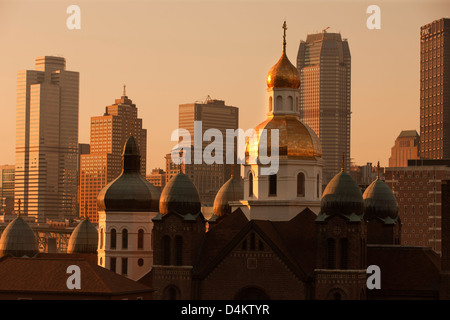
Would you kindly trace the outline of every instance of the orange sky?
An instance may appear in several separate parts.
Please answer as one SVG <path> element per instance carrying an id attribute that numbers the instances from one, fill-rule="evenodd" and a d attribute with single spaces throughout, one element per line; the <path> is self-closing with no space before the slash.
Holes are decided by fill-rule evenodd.
<path id="1" fill-rule="evenodd" d="M 401 130 L 416 129 L 419 133 L 419 31 L 421 25 L 450 15 L 450 3 L 446 0 L 424 1 L 288 1 L 155 1 L 150 0 L 130 1 L 42 1 L 0 0 L 0 37 L 2 41 L 2 52 L 0 62 L 0 83 L 2 102 L 0 122 L 1 147 L 0 164 L 13 164 L 15 156 L 15 115 L 16 71 L 34 68 L 34 57 L 45 55 L 58 55 L 66 57 L 67 69 L 80 72 L 80 96 L 79 141 L 88 143 L 90 117 L 103 114 L 105 106 L 113 103 L 121 95 L 123 83 L 127 85 L 127 94 L 138 107 L 138 113 L 148 131 L 147 171 L 154 167 L 164 168 L 164 155 L 176 144 L 169 139 L 178 122 L 178 105 L 206 99 L 208 95 L 240 108 L 240 127 L 246 130 L 262 122 L 266 116 L 266 73 L 281 55 L 283 19 L 287 20 L 287 51 L 289 59 L 295 65 L 300 40 L 305 40 L 308 33 L 318 32 L 327 27 L 329 32 L 340 32 L 343 38 L 348 38 L 352 59 L 352 85 L 351 156 L 357 164 L 380 161 L 382 166 L 387 165 L 391 147 Z M 66 26 L 66 7 L 75 3 L 81 7 L 81 30 L 68 30 Z M 375 3 L 381 7 L 381 30 L 366 29 L 366 7 Z"/>

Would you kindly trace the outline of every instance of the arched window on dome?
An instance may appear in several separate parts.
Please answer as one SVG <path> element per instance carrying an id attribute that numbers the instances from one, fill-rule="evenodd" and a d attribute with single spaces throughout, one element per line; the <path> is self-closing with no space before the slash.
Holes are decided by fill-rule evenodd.
<path id="1" fill-rule="evenodd" d="M 304 197 L 305 195 L 305 177 L 304 173 L 301 172 L 297 174 L 297 196 L 300 197 Z"/>
<path id="2" fill-rule="evenodd" d="M 316 197 L 319 198 L 320 198 L 320 176 L 318 173 L 316 179 L 317 180 L 316 183 Z"/>
<path id="3" fill-rule="evenodd" d="M 269 196 L 276 196 L 277 194 L 277 174 L 271 174 L 273 175 L 269 175 Z"/>
<path id="4" fill-rule="evenodd" d="M 183 240 L 181 236 L 176 236 L 175 239 L 175 265 L 180 266 L 181 266 L 183 261 L 182 257 L 183 253 Z"/>
<path id="5" fill-rule="evenodd" d="M 143 229 L 139 229 L 138 232 L 138 241 L 137 245 L 138 249 L 143 249 L 144 247 L 144 231 Z"/>
<path id="6" fill-rule="evenodd" d="M 128 249 L 128 231 L 127 229 L 123 229 L 122 234 L 122 249 Z"/>
<path id="7" fill-rule="evenodd" d="M 288 104 L 287 102 L 288 111 L 294 111 L 293 97 L 292 96 L 288 96 L 288 102 L 287 100 Z"/>
<path id="8" fill-rule="evenodd" d="M 164 265 L 170 265 L 170 260 L 171 250 L 170 248 L 171 244 L 171 240 L 169 236 L 164 236 L 162 239 L 162 252 L 163 256 L 162 263 Z"/>
<path id="9" fill-rule="evenodd" d="M 253 176 L 252 172 L 250 172 L 249 177 L 249 196 L 253 196 Z"/>
<path id="10" fill-rule="evenodd" d="M 116 249 L 117 236 L 116 235 L 116 229 L 111 229 L 110 236 L 110 248 L 112 249 Z"/>
<path id="11" fill-rule="evenodd" d="M 272 112 L 273 110 L 273 99 L 271 95 L 269 98 L 269 112 Z"/>
<path id="12" fill-rule="evenodd" d="M 277 96 L 276 99 L 275 109 L 277 109 L 277 111 L 282 110 L 283 110 L 283 100 L 281 96 Z"/>
<path id="13" fill-rule="evenodd" d="M 105 229 L 101 228 L 100 233 L 100 249 L 103 249 L 104 241 L 104 230 Z"/>
<path id="14" fill-rule="evenodd" d="M 335 240 L 332 238 L 328 238 L 327 241 L 327 269 L 335 269 L 336 265 L 336 255 Z"/>

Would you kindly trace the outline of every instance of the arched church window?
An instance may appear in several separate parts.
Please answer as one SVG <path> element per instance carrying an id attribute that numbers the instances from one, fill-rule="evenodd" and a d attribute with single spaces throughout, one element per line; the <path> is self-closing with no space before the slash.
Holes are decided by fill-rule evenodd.
<path id="1" fill-rule="evenodd" d="M 116 229 L 111 229 L 110 238 L 110 248 L 112 249 L 116 249 Z"/>
<path id="2" fill-rule="evenodd" d="M 122 249 L 127 249 L 128 247 L 128 231 L 127 229 L 123 229 L 122 234 Z"/>
<path id="3" fill-rule="evenodd" d="M 269 196 L 276 196 L 277 194 L 277 175 L 275 174 L 271 174 L 273 175 L 269 175 Z"/>
<path id="4" fill-rule="evenodd" d="M 273 99 L 270 95 L 269 100 L 269 112 L 272 112 L 273 110 Z"/>
<path id="5" fill-rule="evenodd" d="M 302 197 L 306 196 L 305 195 L 305 177 L 304 173 L 300 172 L 297 176 L 297 196 Z"/>
<path id="6" fill-rule="evenodd" d="M 347 269 L 348 267 L 348 239 L 346 238 L 344 238 L 340 240 L 340 247 L 341 263 L 341 269 Z"/>
<path id="7" fill-rule="evenodd" d="M 281 96 L 277 96 L 276 99 L 276 103 L 275 108 L 278 110 L 283 110 L 283 100 Z"/>
<path id="8" fill-rule="evenodd" d="M 143 229 L 139 229 L 138 232 L 138 244 L 137 242 L 138 249 L 143 249 L 144 247 L 144 231 Z"/>
<path id="9" fill-rule="evenodd" d="M 176 236 L 175 239 L 175 265 L 180 266 L 182 265 L 182 261 L 183 245 L 183 241 L 181 236 Z"/>
<path id="10" fill-rule="evenodd" d="M 336 256 L 335 258 L 336 252 L 335 245 L 335 241 L 333 238 L 329 238 L 327 241 L 327 260 L 328 266 L 327 264 L 327 269 L 335 269 L 336 265 Z"/>
<path id="11" fill-rule="evenodd" d="M 288 110 L 290 111 L 294 111 L 293 98 L 292 96 L 288 96 Z"/>
<path id="12" fill-rule="evenodd" d="M 169 236 L 164 236 L 162 240 L 163 250 L 163 265 L 170 265 L 170 257 L 171 249 L 170 251 L 171 240 Z"/>
<path id="13" fill-rule="evenodd" d="M 100 233 L 100 249 L 103 249 L 104 241 L 104 232 L 103 228 L 101 228 Z"/>
<path id="14" fill-rule="evenodd" d="M 250 172 L 249 177 L 249 196 L 253 196 L 253 176 L 252 172 Z"/>
<path id="15" fill-rule="evenodd" d="M 317 198 L 320 198 L 320 187 L 321 189 L 320 182 L 320 176 L 318 173 L 316 179 L 317 180 L 316 183 L 316 194 Z"/>

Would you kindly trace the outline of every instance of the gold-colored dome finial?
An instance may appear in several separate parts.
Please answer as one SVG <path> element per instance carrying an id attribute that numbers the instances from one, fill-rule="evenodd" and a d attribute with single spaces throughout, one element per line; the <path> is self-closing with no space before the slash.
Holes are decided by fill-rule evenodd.
<path id="1" fill-rule="evenodd" d="M 296 67 L 291 63 L 287 57 L 286 52 L 286 35 L 287 25 L 285 20 L 282 27 L 283 31 L 283 46 L 282 55 L 278 62 L 271 68 L 267 76 L 267 84 L 268 88 L 292 88 L 297 89 L 300 85 L 300 79 L 298 71 Z"/>

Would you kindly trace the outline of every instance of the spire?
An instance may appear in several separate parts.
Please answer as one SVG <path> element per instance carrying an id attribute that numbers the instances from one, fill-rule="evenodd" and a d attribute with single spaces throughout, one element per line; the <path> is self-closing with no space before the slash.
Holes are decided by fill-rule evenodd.
<path id="1" fill-rule="evenodd" d="M 20 197 L 17 203 L 18 205 L 18 212 L 17 216 L 20 217 L 21 215 L 21 205 L 22 203 Z"/>
<path id="2" fill-rule="evenodd" d="M 378 160 L 377 167 L 377 181 L 380 177 L 380 163 Z"/>
<path id="3" fill-rule="evenodd" d="M 126 94 L 126 86 L 124 83 L 123 88 L 123 95 L 125 98 Z"/>
<path id="4" fill-rule="evenodd" d="M 285 20 L 282 27 L 284 29 L 283 40 L 283 53 L 285 53 L 286 45 L 286 33 L 287 27 L 286 20 Z"/>
<path id="5" fill-rule="evenodd" d="M 342 155 L 342 164 L 341 171 L 344 172 L 345 170 L 345 152 L 343 152 Z"/>

